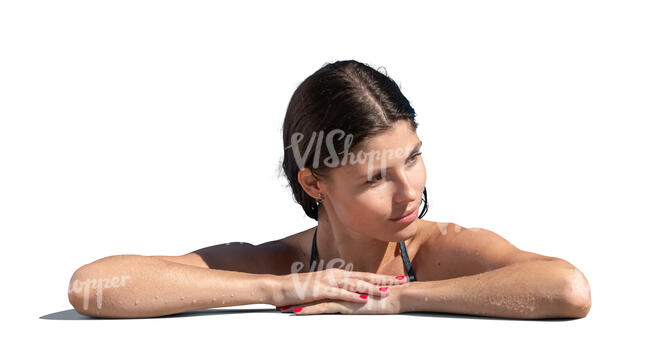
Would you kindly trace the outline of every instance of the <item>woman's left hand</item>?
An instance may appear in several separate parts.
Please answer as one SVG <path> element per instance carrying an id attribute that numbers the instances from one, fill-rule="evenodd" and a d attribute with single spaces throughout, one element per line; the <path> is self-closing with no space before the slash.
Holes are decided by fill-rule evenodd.
<path id="1" fill-rule="evenodd" d="M 297 315 L 326 314 L 338 313 L 345 314 L 396 314 L 403 313 L 400 306 L 399 291 L 402 291 L 391 286 L 392 291 L 390 295 L 381 297 L 377 296 L 368 296 L 367 301 L 363 303 L 358 303 L 340 300 L 330 299 L 325 299 L 308 303 L 308 304 L 286 306 L 284 307 L 276 307 L 276 309 L 284 313 L 293 313 Z"/>

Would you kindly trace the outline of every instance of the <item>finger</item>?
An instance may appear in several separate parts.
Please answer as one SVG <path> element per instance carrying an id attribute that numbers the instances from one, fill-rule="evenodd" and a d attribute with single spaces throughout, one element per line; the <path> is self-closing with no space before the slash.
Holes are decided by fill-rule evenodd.
<path id="1" fill-rule="evenodd" d="M 319 295 L 319 299 L 338 300 L 347 301 L 357 303 L 363 303 L 367 302 L 368 298 L 368 294 L 355 292 L 341 288 L 332 286 L 330 286 L 324 289 Z"/>
<path id="2" fill-rule="evenodd" d="M 336 278 L 340 278 L 341 271 L 343 278 L 350 279 L 358 279 L 366 281 L 379 286 L 401 285 L 409 282 L 408 277 L 401 275 L 388 275 L 357 271 L 352 271 L 337 269 L 329 269 L 326 271 L 330 280 L 332 280 L 334 275 Z"/>
<path id="3" fill-rule="evenodd" d="M 280 312 L 283 313 L 292 313 L 292 312 L 295 308 L 299 308 L 299 306 L 293 305 L 290 305 L 286 306 L 280 307 Z"/>
<path id="4" fill-rule="evenodd" d="M 327 299 L 322 299 L 310 302 L 308 302 L 297 304 L 276 307 L 277 310 L 283 313 L 292 313 L 294 309 L 299 308 L 305 307 L 307 305 L 319 304 L 325 302 L 330 302 L 334 300 L 329 299 L 325 298 Z"/>
<path id="5" fill-rule="evenodd" d="M 317 305 L 302 306 L 300 305 L 290 305 L 292 306 L 287 306 L 282 308 L 281 312 L 284 313 L 288 313 L 301 314 L 306 307 L 317 306 Z M 309 311 L 314 312 L 314 309 Z M 323 304 L 325 303 L 320 303 Z"/>
<path id="6" fill-rule="evenodd" d="M 296 315 L 306 315 L 323 314 L 327 314 L 344 313 L 346 309 L 346 304 L 348 305 L 353 304 L 348 302 L 333 301 L 329 302 L 323 302 L 316 304 L 311 304 L 296 308 L 293 312 Z"/>
<path id="7" fill-rule="evenodd" d="M 339 281 L 339 287 L 352 292 L 364 293 L 375 296 L 387 296 L 389 293 L 389 286 L 379 286 L 363 280 L 358 279 L 352 280 L 348 280 Z"/>
<path id="8" fill-rule="evenodd" d="M 278 308 L 281 313 L 292 313 L 294 309 L 299 308 L 301 308 L 301 305 L 286 305 L 288 306 L 283 306 Z"/>
<path id="9" fill-rule="evenodd" d="M 404 284 L 408 282 L 408 277 L 401 275 L 385 275 L 369 273 L 361 272 L 357 272 L 358 276 L 357 274 L 350 277 L 360 279 L 379 286 L 399 285 Z"/>

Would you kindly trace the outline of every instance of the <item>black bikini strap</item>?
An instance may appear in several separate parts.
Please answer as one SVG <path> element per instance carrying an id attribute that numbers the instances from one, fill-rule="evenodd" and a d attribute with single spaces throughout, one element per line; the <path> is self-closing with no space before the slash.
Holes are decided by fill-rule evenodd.
<path id="1" fill-rule="evenodd" d="M 309 272 L 315 271 L 316 265 L 316 259 L 318 255 L 316 242 L 317 244 L 317 226 L 314 232 L 312 246 L 310 263 L 310 267 Z"/>
<path id="2" fill-rule="evenodd" d="M 409 276 L 409 281 L 416 281 L 416 279 L 415 274 L 407 253 L 406 247 L 403 241 L 399 243 L 402 260 L 403 260 L 405 268 Z"/>

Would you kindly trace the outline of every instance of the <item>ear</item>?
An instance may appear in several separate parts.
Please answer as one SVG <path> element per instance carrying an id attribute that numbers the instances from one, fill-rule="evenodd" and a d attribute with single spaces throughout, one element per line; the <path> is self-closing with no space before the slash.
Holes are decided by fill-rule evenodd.
<path id="1" fill-rule="evenodd" d="M 298 181 L 302 187 L 305 192 L 310 196 L 315 199 L 319 199 L 319 192 L 326 196 L 326 193 L 323 181 L 316 178 L 310 168 L 301 168 L 297 175 Z"/>

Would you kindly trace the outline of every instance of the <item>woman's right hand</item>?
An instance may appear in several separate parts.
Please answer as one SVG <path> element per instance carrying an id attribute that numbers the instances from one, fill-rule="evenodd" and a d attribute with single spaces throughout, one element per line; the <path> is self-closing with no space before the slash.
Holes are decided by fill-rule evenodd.
<path id="1" fill-rule="evenodd" d="M 277 307 L 296 305 L 327 299 L 332 299 L 360 303 L 367 302 L 368 295 L 380 297 L 390 295 L 390 286 L 408 284 L 408 278 L 404 276 L 385 275 L 365 272 L 349 271 L 338 268 L 330 268 L 325 270 L 302 273 L 295 273 L 279 276 L 275 279 L 276 287 L 272 295 L 273 304 Z"/>

